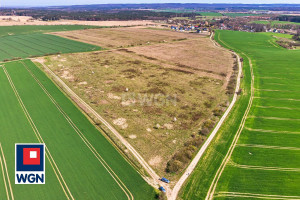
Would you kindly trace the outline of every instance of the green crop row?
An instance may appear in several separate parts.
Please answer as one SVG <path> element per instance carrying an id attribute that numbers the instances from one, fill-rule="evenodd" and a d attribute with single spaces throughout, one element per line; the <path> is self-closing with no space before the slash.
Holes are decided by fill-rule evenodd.
<path id="1" fill-rule="evenodd" d="M 216 199 L 226 199 L 226 197 L 218 197 L 218 192 L 251 193 L 269 195 L 276 195 L 299 196 L 299 182 L 300 174 L 298 170 L 300 154 L 299 152 L 300 136 L 299 132 L 300 128 L 299 122 L 300 118 L 299 107 L 300 109 L 300 97 L 298 93 L 300 85 L 298 76 L 300 72 L 299 64 L 300 62 L 300 51 L 296 50 L 288 50 L 276 45 L 275 39 L 270 34 L 227 31 L 216 31 L 215 39 L 225 47 L 233 50 L 240 54 L 244 59 L 243 72 L 244 70 L 243 93 L 246 96 L 239 99 L 236 106 L 219 132 L 215 140 L 208 149 L 204 157 L 197 166 L 195 171 L 182 190 L 181 195 L 182 199 L 204 199 L 217 170 L 225 155 L 233 137 L 237 133 L 237 128 L 244 113 L 246 104 L 248 104 L 247 87 L 249 91 L 250 83 L 249 78 L 251 77 L 247 70 L 249 70 L 248 61 L 244 55 L 245 53 L 252 61 L 255 79 L 254 84 L 255 91 L 253 104 L 249 114 L 237 145 L 229 162 L 226 166 L 217 185 L 215 196 Z M 286 171 L 285 168 L 290 168 L 295 171 Z M 274 168 L 276 170 L 267 170 L 268 167 Z M 256 167 L 260 169 L 252 169 Z"/>
<path id="2" fill-rule="evenodd" d="M 6 61 L 15 59 L 20 58 L 25 58 L 30 57 L 41 56 L 50 54 L 69 53 L 88 51 L 101 50 L 101 47 L 96 46 L 67 39 L 52 35 L 42 34 L 37 33 L 37 34 L 16 35 L 10 36 L 0 37 L 0 61 Z"/>
<path id="3" fill-rule="evenodd" d="M 7 164 L 9 174 L 15 199 L 67 199 L 60 184 L 48 159 L 46 159 L 46 185 L 34 185 L 30 187 L 27 185 L 14 185 L 14 143 L 34 143 L 39 142 L 33 129 L 36 129 L 45 143 L 51 154 L 65 182 L 64 189 L 68 188 L 75 199 L 129 199 L 132 194 L 135 199 L 151 199 L 155 195 L 152 187 L 146 183 L 138 173 L 121 155 L 114 147 L 90 121 L 86 117 L 60 90 L 40 69 L 29 60 L 6 62 L 0 70 L 0 76 L 1 84 L 0 97 L 2 101 L 0 107 L 1 141 Z M 5 198 L 5 188 L 1 179 L 0 189 L 1 193 L 0 200 Z M 16 89 L 18 95 L 16 95 L 10 84 L 13 84 Z M 30 125 L 28 117 L 31 118 L 35 128 Z M 24 108 L 28 111 L 27 116 L 25 114 Z M 11 82 L 7 81 L 10 76 Z"/>
<path id="4" fill-rule="evenodd" d="M 0 37 L 4 36 L 15 35 L 27 34 L 38 33 L 54 32 L 63 31 L 81 30 L 83 29 L 100 28 L 102 27 L 97 26 L 77 25 L 25 25 L 23 26 L 0 26 Z"/>

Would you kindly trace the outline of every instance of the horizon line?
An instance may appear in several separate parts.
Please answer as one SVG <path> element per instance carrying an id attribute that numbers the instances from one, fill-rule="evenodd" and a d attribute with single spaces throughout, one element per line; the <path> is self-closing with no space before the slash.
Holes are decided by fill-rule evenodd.
<path id="1" fill-rule="evenodd" d="M 19 5 L 10 5 L 4 6 L 6 5 L 0 5 L 0 9 L 7 8 L 19 8 L 17 7 L 24 8 L 31 8 L 48 7 L 59 7 L 78 6 L 83 6 L 102 5 L 140 5 L 144 4 L 148 5 L 161 4 L 207 4 L 214 5 L 212 4 L 218 5 L 222 4 L 235 5 L 300 5 L 300 1 L 299 3 L 105 3 L 87 4 L 79 4 L 61 5 L 23 5 L 25 6 Z"/>

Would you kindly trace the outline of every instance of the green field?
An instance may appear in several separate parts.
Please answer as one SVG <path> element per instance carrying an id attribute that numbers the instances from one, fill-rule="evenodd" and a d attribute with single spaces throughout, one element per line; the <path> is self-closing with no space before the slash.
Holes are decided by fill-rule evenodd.
<path id="1" fill-rule="evenodd" d="M 86 51 L 101 50 L 100 47 L 89 44 L 79 42 L 52 35 L 43 34 L 37 33 L 32 34 L 16 35 L 0 37 L 0 61 L 9 60 L 17 58 L 24 58 L 36 56 L 40 56 L 48 54 L 65 53 L 69 53 Z"/>
<path id="2" fill-rule="evenodd" d="M 272 20 L 271 25 L 282 24 L 289 24 L 296 25 L 300 25 L 300 23 L 295 22 L 283 21 L 273 21 Z"/>
<path id="3" fill-rule="evenodd" d="M 266 32 L 260 32 L 256 34 L 259 34 L 271 36 L 277 38 L 286 38 L 290 39 L 294 36 L 293 35 L 280 33 Z"/>
<path id="4" fill-rule="evenodd" d="M 236 103 L 232 110 L 218 132 L 214 139 L 197 165 L 194 171 L 190 176 L 190 177 L 180 191 L 179 196 L 182 199 L 205 199 L 207 192 L 209 189 L 210 185 L 214 178 L 214 175 L 217 171 L 233 139 L 235 134 L 239 127 L 240 123 L 248 104 L 250 96 L 250 87 L 251 79 L 250 68 L 247 57 L 244 57 L 243 71 L 244 77 L 241 81 L 241 85 L 240 86 L 243 90 Z M 214 39 L 220 43 L 217 33 Z"/>
<path id="5" fill-rule="evenodd" d="M 25 34 L 38 33 L 55 32 L 62 31 L 67 31 L 78 30 L 94 28 L 102 28 L 98 26 L 97 26 L 75 25 L 27 25 L 23 26 L 0 26 L 0 37 L 4 36 Z"/>
<path id="6" fill-rule="evenodd" d="M 252 16 L 259 16 L 259 14 L 247 13 L 223 13 L 224 16 L 235 17 Z"/>
<path id="7" fill-rule="evenodd" d="M 194 11 L 195 10 L 187 9 L 160 9 L 158 10 L 154 10 L 154 12 L 164 12 L 179 13 L 193 13 Z"/>
<path id="8" fill-rule="evenodd" d="M 299 81 L 300 67 L 299 69 L 300 57 L 300 51 L 289 50 L 270 44 L 270 36 L 263 34 L 248 33 L 240 32 L 223 31 L 219 32 L 221 40 L 230 45 L 236 50 L 244 53 L 251 58 L 253 65 L 255 79 L 254 86 L 255 90 L 253 104 L 240 137 L 231 157 L 216 187 L 215 198 L 225 199 L 231 196 L 242 197 L 250 196 L 257 193 L 261 197 L 269 195 L 276 195 L 273 197 L 292 196 L 300 197 L 300 191 L 297 189 L 300 185 L 300 161 L 300 137 L 299 133 L 300 125 L 300 114 L 298 110 L 300 106 L 300 96 L 298 92 L 300 88 Z"/>
<path id="9" fill-rule="evenodd" d="M 214 199 L 248 199 L 263 198 L 267 199 L 287 197 L 299 199 L 300 195 L 299 189 L 300 171 L 300 135 L 299 131 L 300 109 L 300 96 L 298 92 L 300 88 L 299 79 L 300 70 L 299 66 L 300 60 L 300 50 L 288 50 L 274 44 L 274 39 L 271 35 L 263 33 L 253 33 L 226 31 L 217 31 L 215 38 L 222 45 L 239 53 L 244 59 L 244 77 L 243 96 L 239 99 L 238 103 L 219 133 L 215 141 L 208 150 L 203 161 L 199 163 L 195 171 L 181 192 L 182 199 L 205 199 L 212 181 L 230 145 L 239 125 L 249 100 L 249 91 L 250 81 L 249 64 L 246 55 L 251 59 L 255 79 L 254 84 L 254 100 L 238 142 L 218 182 L 214 195 Z"/>
<path id="10" fill-rule="evenodd" d="M 214 12 L 201 12 L 189 9 L 184 10 L 170 9 L 165 9 L 163 10 L 155 10 L 155 12 L 165 12 L 180 13 L 193 13 L 198 14 L 202 16 L 224 16 L 220 13 Z"/>
<path id="11" fill-rule="evenodd" d="M 19 199 L 106 199 L 149 199 L 154 198 L 154 189 L 148 185 L 136 171 L 121 155 L 114 147 L 85 116 L 36 65 L 29 60 L 1 63 L 0 72 L 1 89 L 0 94 L 1 102 L 0 106 L 1 142 L 1 159 L 0 163 L 2 169 L 7 166 L 7 170 L 1 170 L 0 183 L 0 199 L 12 198 Z M 15 143 L 38 143 L 43 141 L 48 149 L 46 163 L 46 185 L 14 185 L 15 154 L 14 149 Z M 9 186 L 10 180 L 11 190 Z"/>
<path id="12" fill-rule="evenodd" d="M 300 25 L 300 23 L 285 21 L 270 21 L 264 20 L 261 20 L 257 21 L 251 21 L 251 23 L 262 24 L 271 24 L 272 27 L 279 24 L 280 26 L 280 24 L 285 25 L 290 25 L 288 24 L 295 25 Z"/>
<path id="13" fill-rule="evenodd" d="M 219 16 L 224 16 L 220 13 L 214 12 L 197 12 L 197 14 L 200 14 L 202 16 L 214 16 L 218 17 Z"/>
<path id="14" fill-rule="evenodd" d="M 251 21 L 251 23 L 260 24 L 270 24 L 270 21 L 264 20 L 259 20 L 257 21 Z"/>

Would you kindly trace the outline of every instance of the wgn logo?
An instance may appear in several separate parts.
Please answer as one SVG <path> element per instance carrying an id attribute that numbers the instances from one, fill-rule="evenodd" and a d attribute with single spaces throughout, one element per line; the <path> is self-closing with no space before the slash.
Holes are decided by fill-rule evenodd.
<path id="1" fill-rule="evenodd" d="M 45 144 L 16 144 L 15 147 L 15 184 L 45 184 Z"/>

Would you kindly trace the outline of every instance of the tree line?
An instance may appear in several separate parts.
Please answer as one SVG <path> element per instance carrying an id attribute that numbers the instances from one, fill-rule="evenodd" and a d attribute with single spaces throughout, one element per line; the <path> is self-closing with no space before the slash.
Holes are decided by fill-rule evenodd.
<path id="1" fill-rule="evenodd" d="M 160 12 L 156 12 L 148 10 L 108 10 L 86 11 L 64 10 L 58 10 L 52 9 L 54 10 L 42 9 L 20 9 L 18 10 L 2 10 L 0 13 L 2 15 L 8 15 L 12 13 L 19 16 L 31 16 L 35 19 L 39 19 L 45 21 L 51 21 L 63 19 L 70 20 L 76 20 L 95 21 L 118 20 L 162 20 L 174 17 L 192 17 L 196 14 L 192 13 L 182 13 Z"/>

